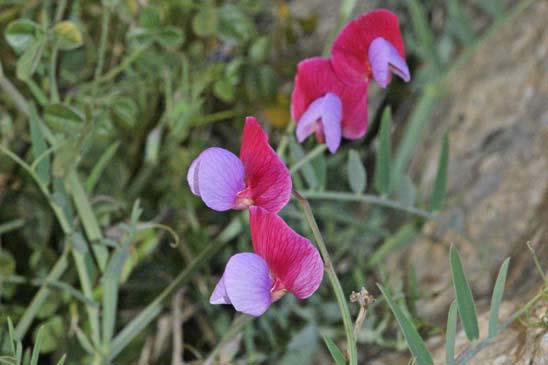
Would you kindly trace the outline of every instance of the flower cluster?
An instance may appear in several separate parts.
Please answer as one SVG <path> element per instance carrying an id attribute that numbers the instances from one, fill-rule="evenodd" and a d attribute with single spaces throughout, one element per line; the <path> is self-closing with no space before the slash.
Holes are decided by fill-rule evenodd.
<path id="1" fill-rule="evenodd" d="M 318 289 L 323 277 L 323 262 L 318 251 L 309 240 L 294 232 L 277 214 L 289 201 L 293 188 L 288 169 L 268 143 L 268 136 L 254 117 L 246 117 L 239 157 L 227 150 L 215 147 L 206 149 L 191 164 L 187 174 L 187 180 L 192 193 L 200 197 L 208 207 L 218 211 L 249 209 L 251 237 L 254 252 L 237 253 L 230 258 L 210 298 L 211 304 L 231 304 L 238 311 L 254 316 L 262 315 L 271 304 L 289 292 L 301 299 L 309 297 Z M 358 17 L 344 27 L 333 44 L 331 58 L 312 58 L 302 61 L 298 66 L 291 106 L 292 116 L 297 123 L 296 134 L 300 143 L 312 134 L 333 153 L 339 148 L 342 138 L 355 139 L 362 137 L 367 130 L 367 94 L 369 79 L 373 78 L 384 89 L 394 73 L 406 81 L 410 79 L 402 40 L 396 15 L 386 10 L 377 10 Z"/>
<path id="2" fill-rule="evenodd" d="M 361 138 L 367 130 L 367 91 L 370 78 L 374 79 L 380 87 L 386 88 L 394 73 L 406 82 L 410 81 L 410 74 L 405 59 L 405 51 L 397 16 L 388 10 L 381 9 L 369 12 L 348 23 L 341 31 L 335 40 L 331 52 L 331 58 L 310 58 L 299 63 L 292 95 L 291 114 L 297 125 L 296 134 L 299 143 L 314 133 L 318 141 L 326 144 L 330 152 L 335 153 L 340 145 L 342 137 L 353 139 Z"/>

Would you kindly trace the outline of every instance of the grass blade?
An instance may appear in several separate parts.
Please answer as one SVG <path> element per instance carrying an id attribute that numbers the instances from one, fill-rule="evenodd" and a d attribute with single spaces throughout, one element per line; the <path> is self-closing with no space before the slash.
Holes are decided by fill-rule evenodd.
<path id="1" fill-rule="evenodd" d="M 410 320 L 405 315 L 399 306 L 397 305 L 380 284 L 377 284 L 381 292 L 385 298 L 391 310 L 395 316 L 402 331 L 411 352 L 416 358 L 418 365 L 433 365 L 433 360 L 423 340 Z"/>
<path id="2" fill-rule="evenodd" d="M 458 310 L 457 305 L 455 301 L 453 301 L 449 309 L 447 324 L 446 335 L 446 365 L 454 365 L 455 363 L 454 355 L 455 351 L 455 344 L 457 325 L 457 318 Z"/>
<path id="3" fill-rule="evenodd" d="M 384 260 L 387 255 L 396 250 L 406 245 L 416 234 L 417 229 L 414 224 L 410 223 L 400 228 L 398 231 L 386 239 L 382 245 L 377 249 L 367 262 L 365 266 L 368 268 L 373 268 Z"/>
<path id="4" fill-rule="evenodd" d="M 449 158 L 449 139 L 447 134 L 445 134 L 442 145 L 438 166 L 437 174 L 435 180 L 433 191 L 431 197 L 431 207 L 432 211 L 438 211 L 441 209 L 446 192 L 447 178 L 447 173 Z"/>
<path id="5" fill-rule="evenodd" d="M 475 304 L 470 286 L 465 277 L 461 261 L 457 251 L 453 244 L 451 245 L 450 252 L 450 263 L 453 279 L 453 283 L 455 290 L 459 314 L 467 337 L 471 341 L 479 338 L 479 331 Z"/>
<path id="6" fill-rule="evenodd" d="M 41 157 L 44 152 L 48 149 L 45 139 L 40 126 L 40 122 L 35 107 L 32 105 L 30 108 L 29 122 L 31 139 L 32 145 L 32 154 L 35 159 Z M 41 158 L 41 161 L 37 164 L 36 169 L 36 174 L 40 179 L 41 183 L 47 186 L 50 181 L 50 160 L 49 156 Z"/>
<path id="7" fill-rule="evenodd" d="M 0 235 L 4 234 L 13 230 L 17 229 L 21 227 L 25 224 L 25 220 L 20 218 L 16 219 L 0 224 Z"/>
<path id="8" fill-rule="evenodd" d="M 332 357 L 335 362 L 336 365 L 344 365 L 346 364 L 346 360 L 342 352 L 339 348 L 329 337 L 325 336 L 323 336 L 324 342 L 325 342 Z"/>
<path id="9" fill-rule="evenodd" d="M 37 333 L 36 340 L 33 349 L 31 358 L 30 365 L 38 365 L 38 360 L 42 344 L 43 334 L 43 327 L 40 327 Z"/>
<path id="10" fill-rule="evenodd" d="M 391 135 L 390 137 L 392 119 L 391 112 L 391 108 L 387 107 L 383 112 L 381 120 L 380 131 L 380 140 L 379 149 L 376 155 L 375 168 L 375 188 L 382 196 L 387 196 L 390 191 L 390 180 L 391 146 Z"/>
<path id="11" fill-rule="evenodd" d="M 67 354 L 63 355 L 59 361 L 58 361 L 56 365 L 64 365 L 66 359 L 66 355 Z"/>
<path id="12" fill-rule="evenodd" d="M 347 170 L 347 174 L 350 186 L 352 191 L 357 194 L 363 193 L 366 187 L 367 180 L 366 171 L 359 155 L 355 150 L 350 150 L 348 155 Z"/>
<path id="13" fill-rule="evenodd" d="M 85 183 L 85 188 L 88 193 L 93 191 L 96 185 L 104 170 L 115 154 L 119 146 L 119 142 L 115 142 L 108 147 L 106 151 L 102 154 L 97 162 L 93 168 L 90 174 Z"/>
<path id="14" fill-rule="evenodd" d="M 510 258 L 507 258 L 503 263 L 500 268 L 493 291 L 491 302 L 489 317 L 488 328 L 488 338 L 495 337 L 498 333 L 499 329 L 498 322 L 498 317 L 500 304 L 503 296 L 506 279 L 509 265 Z"/>

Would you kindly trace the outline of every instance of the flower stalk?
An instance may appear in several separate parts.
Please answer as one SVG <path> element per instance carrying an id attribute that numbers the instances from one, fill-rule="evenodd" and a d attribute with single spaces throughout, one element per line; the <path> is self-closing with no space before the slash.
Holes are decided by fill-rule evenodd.
<path id="1" fill-rule="evenodd" d="M 357 365 L 357 348 L 354 333 L 354 328 L 344 292 L 335 271 L 323 237 L 320 231 L 310 206 L 308 200 L 302 196 L 295 190 L 293 190 L 293 195 L 303 207 L 304 215 L 311 230 L 325 264 L 325 270 L 336 297 L 343 321 L 347 343 L 347 354 L 349 362 L 349 365 Z"/>

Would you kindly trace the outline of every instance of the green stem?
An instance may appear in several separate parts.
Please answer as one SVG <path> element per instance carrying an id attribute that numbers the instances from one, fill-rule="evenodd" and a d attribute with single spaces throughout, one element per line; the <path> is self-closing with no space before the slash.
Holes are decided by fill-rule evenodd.
<path id="1" fill-rule="evenodd" d="M 92 94 L 95 98 L 97 91 L 98 84 L 98 80 L 103 71 L 104 63 L 106 52 L 106 48 L 108 39 L 109 29 L 111 14 L 111 8 L 107 6 L 102 15 L 101 34 L 98 55 L 98 61 L 95 69 L 94 76 L 94 81 Z"/>
<path id="2" fill-rule="evenodd" d="M 346 299 L 344 292 L 334 269 L 332 262 L 322 235 L 315 219 L 308 200 L 306 199 L 294 190 L 293 191 L 293 195 L 301 204 L 303 208 L 305 217 L 311 229 L 325 264 L 325 269 L 336 297 L 343 321 L 347 340 L 347 350 L 349 361 L 349 365 L 357 365 L 357 350 L 356 343 L 353 332 L 353 325 Z"/>
<path id="3" fill-rule="evenodd" d="M 15 334 L 17 339 L 22 339 L 25 335 L 38 311 L 40 309 L 47 298 L 51 289 L 47 285 L 43 285 L 38 291 L 25 311 L 18 323 L 15 329 Z M 68 249 L 66 249 L 54 265 L 52 269 L 45 279 L 46 282 L 54 281 L 58 281 L 67 268 L 67 257 Z"/>
<path id="4" fill-rule="evenodd" d="M 19 91 L 15 87 L 4 75 L 2 71 L 0 65 L 0 87 L 9 97 L 13 102 L 16 108 L 21 112 L 26 115 L 30 115 L 30 111 L 26 101 Z"/>
<path id="5" fill-rule="evenodd" d="M 117 66 L 112 69 L 104 75 L 96 79 L 96 83 L 100 83 L 108 81 L 116 77 L 120 73 L 127 69 L 130 65 L 138 59 L 141 55 L 144 52 L 145 48 L 138 48 L 126 58 Z"/>
<path id="6" fill-rule="evenodd" d="M 327 146 L 324 144 L 319 144 L 302 158 L 293 165 L 289 170 L 291 175 L 292 175 L 310 161 L 312 160 L 319 155 L 320 155 L 326 150 Z"/>
<path id="7" fill-rule="evenodd" d="M 67 4 L 67 0 L 59 0 L 54 19 L 55 24 L 56 23 L 60 22 L 62 18 Z"/>
<path id="8" fill-rule="evenodd" d="M 60 100 L 57 83 L 56 74 L 57 61 L 58 51 L 58 44 L 56 41 L 53 46 L 51 55 L 49 68 L 50 98 L 53 103 L 58 103 Z"/>

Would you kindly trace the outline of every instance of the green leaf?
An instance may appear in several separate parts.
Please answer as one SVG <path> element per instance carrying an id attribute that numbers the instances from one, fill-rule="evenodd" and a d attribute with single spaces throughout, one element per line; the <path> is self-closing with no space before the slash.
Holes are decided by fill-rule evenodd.
<path id="1" fill-rule="evenodd" d="M 416 35 L 421 56 L 426 61 L 433 62 L 439 65 L 438 55 L 434 43 L 434 34 L 428 22 L 426 15 L 427 12 L 422 2 L 418 0 L 409 0 L 407 4 L 413 28 Z"/>
<path id="2" fill-rule="evenodd" d="M 141 8 L 139 16 L 139 25 L 146 28 L 151 29 L 156 29 L 160 27 L 161 23 L 161 16 L 160 9 L 155 6 L 149 6 Z"/>
<path id="3" fill-rule="evenodd" d="M 58 103 L 48 105 L 45 109 L 44 118 L 47 124 L 54 130 L 68 135 L 72 135 L 81 131 L 85 121 L 83 113 L 73 107 Z"/>
<path id="4" fill-rule="evenodd" d="M 409 349 L 416 358 L 418 365 L 433 365 L 433 360 L 423 340 L 412 323 L 405 315 L 399 306 L 397 305 L 380 284 L 377 284 L 381 292 L 385 298 L 391 310 L 395 316 L 407 342 Z"/>
<path id="5" fill-rule="evenodd" d="M 324 342 L 325 342 L 332 357 L 336 364 L 337 365 L 344 365 L 346 364 L 346 360 L 342 352 L 339 348 L 329 337 L 325 336 L 323 336 Z"/>
<path id="6" fill-rule="evenodd" d="M 49 156 L 42 156 L 48 148 L 41 127 L 39 118 L 35 107 L 32 105 L 30 108 L 29 122 L 32 146 L 32 152 L 34 159 L 40 158 L 40 162 L 35 167 L 37 174 L 42 184 L 46 186 L 50 183 L 50 160 Z"/>
<path id="7" fill-rule="evenodd" d="M 271 44 L 269 40 L 265 35 L 256 39 L 251 46 L 249 50 L 249 57 L 251 61 L 257 64 L 264 62 L 268 57 L 271 51 Z"/>
<path id="8" fill-rule="evenodd" d="M 251 19 L 237 6 L 233 4 L 225 4 L 219 9 L 218 13 L 220 17 L 217 32 L 218 37 L 226 42 L 239 43 L 247 41 L 253 37 L 256 32 L 255 25 Z"/>
<path id="9" fill-rule="evenodd" d="M 414 206 L 416 199 L 417 193 L 417 189 L 415 185 L 409 176 L 405 175 L 401 180 L 400 184 L 399 193 L 399 199 L 403 207 L 410 207 Z"/>
<path id="10" fill-rule="evenodd" d="M 56 152 L 54 156 L 52 169 L 52 173 L 54 177 L 59 178 L 65 178 L 71 170 L 71 169 L 75 167 L 80 160 L 81 156 L 81 142 L 79 138 L 73 138 L 68 140 L 59 147 Z"/>
<path id="11" fill-rule="evenodd" d="M 453 279 L 453 283 L 455 290 L 459 314 L 463 324 L 467 338 L 470 340 L 476 340 L 479 336 L 479 331 L 477 319 L 476 309 L 471 289 L 465 277 L 461 261 L 458 253 L 454 245 L 451 245 L 450 252 L 450 263 Z"/>
<path id="12" fill-rule="evenodd" d="M 8 332 L 10 340 L 11 350 L 13 355 L 14 354 L 15 356 L 16 350 L 16 345 L 17 339 L 14 328 L 13 323 L 10 317 L 7 318 L 8 326 Z"/>
<path id="13" fill-rule="evenodd" d="M 0 224 L 0 236 L 3 234 L 22 227 L 25 223 L 25 220 L 20 218 L 21 219 L 15 219 L 10 221 L 4 222 Z"/>
<path id="14" fill-rule="evenodd" d="M 16 70 L 16 74 L 17 78 L 23 81 L 29 80 L 36 70 L 41 59 L 43 52 L 45 44 L 46 43 L 44 39 L 39 39 L 31 44 L 23 53 L 17 62 Z"/>
<path id="15" fill-rule="evenodd" d="M 218 21 L 219 21 L 216 8 L 210 4 L 200 6 L 200 9 L 194 17 L 192 21 L 192 28 L 195 34 L 201 37 L 206 37 L 215 34 L 217 27 Z"/>
<path id="16" fill-rule="evenodd" d="M 457 318 L 458 310 L 457 305 L 455 301 L 453 301 L 450 307 L 448 315 L 446 334 L 446 365 L 454 365 L 455 363 L 454 356 L 455 344 L 457 325 Z"/>
<path id="17" fill-rule="evenodd" d="M 56 37 L 57 43 L 60 49 L 65 50 L 71 50 L 80 47 L 83 43 L 83 39 L 82 34 L 80 30 L 74 22 L 68 21 L 62 21 L 54 26 L 53 31 Z"/>
<path id="18" fill-rule="evenodd" d="M 161 29 L 157 35 L 157 40 L 159 44 L 166 48 L 175 48 L 182 44 L 184 39 L 183 32 L 179 28 L 172 26 L 168 26 Z"/>
<path id="19" fill-rule="evenodd" d="M 43 324 L 39 331 L 40 332 L 43 332 L 41 336 L 41 349 L 40 349 L 42 353 L 50 353 L 58 349 L 64 338 L 67 330 L 63 322 L 62 317 L 57 315 L 51 318 Z M 35 332 L 34 333 L 35 343 L 36 343 L 38 336 L 38 332 Z"/>
<path id="20" fill-rule="evenodd" d="M 115 121 L 122 127 L 129 129 L 134 127 L 137 118 L 138 108 L 135 102 L 131 98 L 125 97 L 117 98 L 112 105 L 112 109 L 114 116 Z"/>
<path id="21" fill-rule="evenodd" d="M 234 101 L 236 93 L 236 88 L 228 77 L 223 77 L 215 82 L 213 89 L 215 96 L 224 102 L 227 103 Z"/>
<path id="22" fill-rule="evenodd" d="M 31 358 L 30 365 L 38 365 L 38 359 L 40 352 L 42 344 L 43 336 L 43 327 L 39 327 L 36 337 L 35 343 L 33 349 Z"/>
<path id="23" fill-rule="evenodd" d="M 376 155 L 375 168 L 375 177 L 374 182 L 375 188 L 381 195 L 386 196 L 390 193 L 390 181 L 391 147 L 391 138 L 390 133 L 392 116 L 391 118 L 391 108 L 387 107 L 383 112 L 381 120 L 380 132 L 379 133 L 380 137 L 379 148 Z"/>
<path id="24" fill-rule="evenodd" d="M 447 174 L 449 158 L 449 139 L 447 134 L 445 134 L 443 142 L 438 165 L 438 169 L 435 180 L 434 187 L 431 198 L 431 207 L 432 211 L 438 211 L 441 209 L 444 198 L 445 198 L 447 181 Z"/>
<path id="25" fill-rule="evenodd" d="M 106 167 L 115 155 L 120 143 L 117 141 L 110 145 L 105 151 L 99 158 L 94 166 L 85 183 L 85 187 L 87 192 L 92 193 L 103 172 Z"/>
<path id="26" fill-rule="evenodd" d="M 0 249 L 0 276 L 4 277 L 8 277 L 15 273 L 16 263 L 15 259 L 12 254 L 8 251 L 1 248 Z"/>
<path id="27" fill-rule="evenodd" d="M 40 25 L 30 20 L 26 19 L 21 19 L 10 22 L 6 28 L 5 35 L 6 40 L 9 45 L 18 53 L 25 51 L 38 37 L 41 29 Z"/>
<path id="28" fill-rule="evenodd" d="M 67 354 L 63 355 L 59 361 L 58 361 L 56 365 L 64 365 L 66 359 L 66 355 Z"/>
<path id="29" fill-rule="evenodd" d="M 157 126 L 149 133 L 146 140 L 145 151 L 145 161 L 152 165 L 157 165 L 159 157 L 159 152 L 161 147 L 162 133 L 162 126 Z"/>
<path id="30" fill-rule="evenodd" d="M 503 263 L 500 268 L 493 291 L 491 302 L 489 317 L 488 328 L 488 338 L 493 338 L 498 334 L 499 330 L 498 320 L 499 310 L 500 304 L 502 300 L 509 264 L 510 258 L 507 258 Z"/>
<path id="31" fill-rule="evenodd" d="M 366 171 L 364 167 L 358 152 L 354 150 L 350 150 L 348 156 L 347 169 L 347 173 L 349 182 L 351 189 L 354 193 L 359 194 L 363 193 L 366 187 Z"/>

